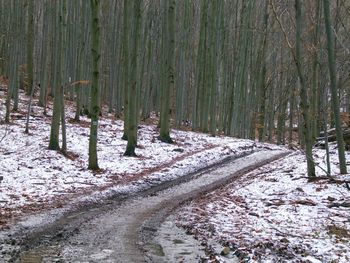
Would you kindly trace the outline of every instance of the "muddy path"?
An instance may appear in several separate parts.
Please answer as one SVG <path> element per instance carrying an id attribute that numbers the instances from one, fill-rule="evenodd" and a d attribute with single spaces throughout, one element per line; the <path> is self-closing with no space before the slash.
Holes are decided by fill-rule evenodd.
<path id="1" fill-rule="evenodd" d="M 198 262 L 198 256 L 201 248 L 194 244 L 190 244 L 193 240 L 183 240 L 177 238 L 178 232 L 170 221 L 166 221 L 169 227 L 161 231 L 156 230 L 165 228 L 163 223 L 175 208 L 203 193 L 213 190 L 222 185 L 232 181 L 241 175 L 288 154 L 288 151 L 278 151 L 264 150 L 243 157 L 228 161 L 223 164 L 204 171 L 193 174 L 180 180 L 157 186 L 140 194 L 125 198 L 121 197 L 74 212 L 45 227 L 30 231 L 9 246 L 17 246 L 4 262 L 129 262 L 176 262 L 179 255 L 167 255 L 165 251 L 175 251 L 170 247 L 174 244 L 186 244 L 195 250 L 186 262 Z M 164 238 L 160 233 L 166 233 Z M 169 233 L 169 229 L 175 230 Z"/>

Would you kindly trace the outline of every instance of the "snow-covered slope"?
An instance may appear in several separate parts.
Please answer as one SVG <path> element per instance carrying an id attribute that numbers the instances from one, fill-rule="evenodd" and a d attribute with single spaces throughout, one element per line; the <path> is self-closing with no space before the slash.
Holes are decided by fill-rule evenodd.
<path id="1" fill-rule="evenodd" d="M 87 169 L 89 129 L 89 119 L 82 117 L 80 123 L 73 122 L 74 110 L 72 103 L 67 102 L 67 139 L 68 157 L 63 156 L 60 152 L 48 150 L 52 109 L 53 104 L 49 103 L 48 116 L 42 115 L 43 109 L 37 106 L 37 99 L 33 103 L 33 110 L 30 117 L 29 134 L 24 134 L 26 108 L 28 99 L 25 95 L 21 94 L 20 107 L 19 112 L 11 112 L 11 124 L 0 124 L 0 174 L 3 178 L 0 184 L 0 213 L 3 223 L 8 219 L 26 213 L 61 206 L 84 195 L 92 195 L 99 198 L 110 191 L 129 192 L 138 190 L 146 186 L 148 181 L 157 182 L 173 179 L 219 161 L 228 156 L 238 155 L 255 149 L 273 146 L 256 143 L 250 140 L 240 140 L 221 136 L 213 137 L 205 134 L 176 130 L 171 130 L 171 135 L 176 143 L 171 145 L 160 142 L 157 138 L 159 129 L 154 125 L 140 125 L 138 132 L 138 147 L 136 151 L 138 158 L 123 157 L 126 146 L 126 141 L 121 140 L 123 128 L 123 121 L 114 119 L 113 115 L 103 116 L 99 123 L 98 140 L 98 155 L 101 171 L 93 172 Z M 5 109 L 3 102 L 5 94 L 0 91 L 0 97 L 2 102 L 0 110 L 0 120 L 4 119 Z"/>
<path id="2" fill-rule="evenodd" d="M 331 153 L 332 169 L 337 181 L 330 181 L 325 177 L 314 182 L 308 182 L 306 175 L 306 159 L 302 153 L 296 152 L 280 160 L 276 161 L 250 173 L 238 180 L 193 202 L 179 211 L 177 224 L 187 229 L 205 242 L 212 237 L 226 247 L 232 247 L 226 251 L 240 256 L 243 261 L 255 262 L 350 262 L 350 192 L 343 181 L 350 181 L 350 175 L 339 175 L 336 146 L 332 145 Z M 314 153 L 315 159 L 318 164 L 317 173 L 320 177 L 324 174 L 325 161 L 324 163 L 325 151 L 317 149 Z M 347 160 L 350 160 L 350 154 L 347 152 Z M 225 256 L 220 258 L 225 261 Z"/>

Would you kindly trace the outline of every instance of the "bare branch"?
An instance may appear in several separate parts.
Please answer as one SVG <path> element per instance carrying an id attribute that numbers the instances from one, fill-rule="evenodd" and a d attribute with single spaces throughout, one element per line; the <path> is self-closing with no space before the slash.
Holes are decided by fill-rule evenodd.
<path id="1" fill-rule="evenodd" d="M 295 62 L 296 64 L 296 58 L 294 50 L 294 48 L 289 40 L 287 33 L 283 25 L 281 20 L 278 15 L 277 12 L 276 8 L 273 2 L 273 0 L 269 0 L 269 3 L 270 5 L 275 18 L 278 23 L 281 30 L 283 34 L 287 45 L 293 57 L 293 59 Z"/>
<path id="2" fill-rule="evenodd" d="M 6 125 L 5 129 L 5 133 L 1 139 L 0 140 L 0 144 L 2 142 L 7 135 L 8 133 L 8 125 Z"/>

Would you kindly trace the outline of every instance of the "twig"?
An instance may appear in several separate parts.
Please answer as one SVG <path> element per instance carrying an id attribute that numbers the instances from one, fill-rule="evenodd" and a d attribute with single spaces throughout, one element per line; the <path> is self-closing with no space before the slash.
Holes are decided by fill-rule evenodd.
<path id="1" fill-rule="evenodd" d="M 338 189 L 334 189 L 337 191 L 344 197 L 347 197 Z"/>
<path id="2" fill-rule="evenodd" d="M 6 125 L 5 132 L 5 133 L 1 139 L 0 142 L 0 144 L 7 135 L 8 133 L 8 125 Z"/>
<path id="3" fill-rule="evenodd" d="M 337 39 L 338 43 L 340 43 L 341 47 L 349 54 L 350 54 L 350 50 L 347 48 L 343 42 L 339 37 L 334 27 L 332 27 L 332 30 L 336 39 Z"/>
<path id="4" fill-rule="evenodd" d="M 284 27 L 282 22 L 277 13 L 276 7 L 275 6 L 272 0 L 270 0 L 269 3 L 270 5 L 275 18 L 278 23 L 281 30 L 283 34 L 287 45 L 292 55 L 294 61 L 297 62 L 296 56 L 294 50 L 294 49 L 290 41 L 289 40 L 288 35 Z"/>
<path id="5" fill-rule="evenodd" d="M 77 81 L 68 83 L 63 87 L 65 88 L 72 87 L 76 85 L 86 85 L 90 84 L 91 81 L 87 80 L 81 80 Z"/>
<path id="6" fill-rule="evenodd" d="M 304 238 L 302 236 L 296 235 L 289 233 L 284 232 L 272 226 L 270 226 L 271 228 L 284 235 L 285 235 L 297 238 Z"/>
<path id="7" fill-rule="evenodd" d="M 270 228 L 271 228 L 284 235 L 286 235 L 297 238 L 303 238 L 302 236 L 296 235 L 289 233 L 284 232 L 280 230 L 273 226 L 272 227 L 273 222 L 271 220 L 267 219 L 264 219 L 270 224 Z"/>
<path id="8" fill-rule="evenodd" d="M 332 175 L 327 172 L 329 171 L 327 171 L 315 162 L 312 158 L 308 156 L 304 150 L 300 149 L 301 152 L 305 155 L 307 159 L 311 160 L 315 166 L 319 167 L 322 171 L 324 171 L 326 175 L 332 179 L 335 179 L 331 176 Z"/>
<path id="9" fill-rule="evenodd" d="M 348 208 L 350 207 L 350 203 L 348 202 L 343 202 L 341 203 L 333 203 L 327 207 L 331 208 L 336 207 L 338 208 L 339 207 L 344 207 Z"/>

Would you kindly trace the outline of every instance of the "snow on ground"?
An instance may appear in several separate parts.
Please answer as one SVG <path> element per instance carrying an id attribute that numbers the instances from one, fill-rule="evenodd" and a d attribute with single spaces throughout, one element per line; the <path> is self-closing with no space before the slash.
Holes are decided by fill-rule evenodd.
<path id="1" fill-rule="evenodd" d="M 59 207 L 75 199 L 79 196 L 101 193 L 107 189 L 124 192 L 134 191 L 148 181 L 159 182 L 172 179 L 183 175 L 219 161 L 228 156 L 234 156 L 256 149 L 270 146 L 259 144 L 249 140 L 241 140 L 225 137 L 213 137 L 204 134 L 174 130 L 170 131 L 175 144 L 171 145 L 160 142 L 157 138 L 158 130 L 155 125 L 139 125 L 138 138 L 137 158 L 123 157 L 126 146 L 126 141 L 121 140 L 124 122 L 114 119 L 112 115 L 106 116 L 100 120 L 98 135 L 98 153 L 100 172 L 93 172 L 87 169 L 90 120 L 83 116 L 80 123 L 73 122 L 74 111 L 72 103 L 67 102 L 68 106 L 66 110 L 67 128 L 67 147 L 69 153 L 67 157 L 55 151 L 48 150 L 52 109 L 50 102 L 47 116 L 42 115 L 43 109 L 37 106 L 37 100 L 33 100 L 33 110 L 30 117 L 29 134 L 24 134 L 26 108 L 28 99 L 25 95 L 21 94 L 20 107 L 19 111 L 11 113 L 11 124 L 0 123 L 0 175 L 3 179 L 0 183 L 0 227 L 9 219 L 27 213 L 53 207 Z M 5 96 L 4 91 L 0 91 L 0 120 L 4 120 L 5 108 L 4 102 Z"/>
<path id="2" fill-rule="evenodd" d="M 306 159 L 302 153 L 296 152 L 280 160 L 276 161 L 248 174 L 236 181 L 227 185 L 222 188 L 203 196 L 180 209 L 177 214 L 177 224 L 185 228 L 205 243 L 209 244 L 211 238 L 228 247 L 221 252 L 230 256 L 236 253 L 243 261 L 258 262 L 350 262 L 350 193 L 343 181 L 350 180 L 350 175 L 339 176 L 336 146 L 332 145 L 331 153 L 332 171 L 337 181 L 332 182 L 326 178 L 309 183 L 306 177 Z M 319 176 L 326 175 L 320 167 L 325 167 L 325 150 L 316 149 L 314 154 L 319 167 L 316 169 Z M 225 261 L 225 257 L 217 256 L 218 261 Z M 350 158 L 350 153 L 347 152 L 348 165 Z"/>

